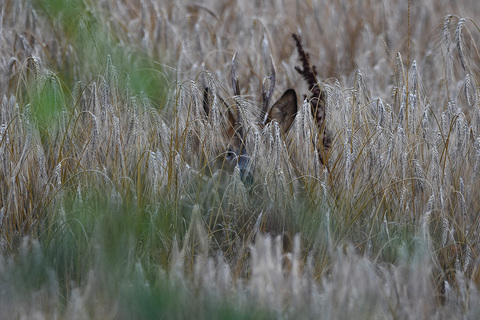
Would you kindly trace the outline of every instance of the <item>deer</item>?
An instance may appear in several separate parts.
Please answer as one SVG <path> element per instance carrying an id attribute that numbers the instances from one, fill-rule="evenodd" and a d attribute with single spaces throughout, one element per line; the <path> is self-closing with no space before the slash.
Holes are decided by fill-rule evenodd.
<path id="1" fill-rule="evenodd" d="M 231 167 L 238 167 L 241 180 L 247 187 L 253 185 L 255 168 L 251 167 L 251 159 L 246 148 L 246 132 L 249 128 L 245 127 L 242 114 L 239 110 L 241 106 L 234 103 L 229 104 L 217 95 L 224 121 L 222 133 L 226 148 L 224 160 Z M 311 64 L 309 56 L 303 49 L 299 35 L 292 34 L 303 67 L 295 67 L 295 69 L 309 85 L 309 95 L 304 97 L 310 104 L 311 113 L 321 137 L 321 144 L 317 151 L 319 162 L 327 166 L 327 157 L 331 142 L 331 137 L 325 126 L 325 117 L 326 95 L 322 90 L 317 79 L 316 67 Z M 270 107 L 270 102 L 275 86 L 275 69 L 272 67 L 268 91 L 263 84 L 262 87 L 260 109 L 257 113 L 256 125 L 261 129 L 276 122 L 284 136 L 288 134 L 297 115 L 298 109 L 298 98 L 295 89 L 291 88 L 286 89 L 277 101 Z M 280 236 L 284 255 L 284 266 L 291 266 L 292 237 L 289 231 L 282 230 L 283 226 L 269 221 L 259 230 L 265 233 L 276 234 Z M 211 108 L 215 97 L 207 86 L 203 92 L 203 107 L 207 120 L 211 115 Z M 231 65 L 231 79 L 234 96 L 240 96 L 240 90 L 235 65 L 236 54 L 234 54 Z"/>
<path id="2" fill-rule="evenodd" d="M 250 164 L 250 160 L 245 143 L 245 134 L 246 128 L 242 125 L 241 113 L 231 107 L 227 107 L 225 101 L 221 100 L 222 109 L 226 110 L 226 115 L 227 123 L 223 124 L 225 128 L 223 138 L 226 142 L 227 148 L 225 152 L 225 161 L 234 166 L 237 165 L 240 171 L 240 176 L 242 181 L 247 184 L 251 184 L 253 180 L 253 173 Z M 297 96 L 295 90 L 289 88 L 283 94 L 273 105 L 268 112 L 264 121 L 262 120 L 263 116 L 261 114 L 256 124 L 261 128 L 274 121 L 277 122 L 282 132 L 287 133 L 293 122 L 297 112 Z M 207 87 L 204 91 L 204 110 L 208 117 L 212 98 L 210 92 Z"/>
<path id="3" fill-rule="evenodd" d="M 331 146 L 331 137 L 325 126 L 325 110 L 326 100 L 325 93 L 321 88 L 317 79 L 316 67 L 310 63 L 310 56 L 304 51 L 299 35 L 292 34 L 303 67 L 296 66 L 295 69 L 308 84 L 310 94 L 303 97 L 310 102 L 312 115 L 322 139 L 321 147 L 317 151 L 320 163 L 326 165 L 325 159 Z M 227 147 L 225 154 L 225 161 L 234 167 L 238 165 L 242 181 L 250 185 L 253 180 L 253 173 L 250 164 L 250 160 L 245 143 L 246 128 L 243 127 L 241 115 L 236 105 L 230 106 L 221 98 L 217 97 L 226 113 L 223 117 L 228 120 L 223 124 L 224 140 Z M 277 101 L 269 109 L 269 104 L 275 85 L 275 70 L 272 66 L 270 81 L 270 86 L 267 91 L 262 84 L 262 100 L 260 104 L 261 108 L 258 114 L 257 124 L 261 129 L 273 122 L 277 122 L 282 132 L 286 135 L 291 127 L 297 114 L 298 108 L 296 89 L 288 88 Z M 203 95 L 203 108 L 208 119 L 210 114 L 213 97 L 208 87 L 205 87 Z M 231 78 L 234 95 L 241 96 L 235 67 L 236 53 L 232 58 Z"/>

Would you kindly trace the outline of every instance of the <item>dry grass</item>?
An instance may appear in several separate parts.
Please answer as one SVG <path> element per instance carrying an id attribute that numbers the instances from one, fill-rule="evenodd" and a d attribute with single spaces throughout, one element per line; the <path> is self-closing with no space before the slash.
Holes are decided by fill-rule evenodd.
<path id="1" fill-rule="evenodd" d="M 265 2 L 228 1 L 193 4 L 186 1 L 45 1 L 4 1 L 1 6 L 0 45 L 1 84 L 0 123 L 0 318 L 8 318 L 308 318 L 477 318 L 479 313 L 479 186 L 480 146 L 479 29 L 474 18 L 480 14 L 476 1 L 427 1 L 422 4 L 366 1 L 269 1 Z M 275 122 L 262 127 L 258 122 L 262 93 L 277 79 L 271 103 L 292 86 L 300 97 L 309 96 L 308 87 L 294 67 L 301 65 L 291 34 L 297 32 L 317 71 L 326 100 L 325 124 L 333 140 L 320 163 L 316 152 L 323 142 L 310 111 L 310 103 L 299 100 L 299 111 L 289 132 L 283 133 Z M 219 96 L 239 110 L 253 177 L 249 184 L 242 182 L 239 167 L 228 167 L 222 124 L 227 120 Z M 208 118 L 203 107 L 203 89 L 208 86 L 214 98 Z M 234 96 L 230 72 L 234 55 L 240 95 Z"/>

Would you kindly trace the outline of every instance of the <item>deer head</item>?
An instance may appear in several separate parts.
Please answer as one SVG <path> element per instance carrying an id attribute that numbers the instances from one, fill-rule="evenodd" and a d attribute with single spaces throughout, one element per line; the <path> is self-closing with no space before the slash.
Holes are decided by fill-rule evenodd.
<path id="1" fill-rule="evenodd" d="M 234 166 L 238 165 L 241 178 L 244 183 L 251 183 L 253 180 L 253 173 L 250 167 L 250 157 L 247 152 L 245 135 L 249 128 L 245 128 L 245 123 L 241 117 L 240 106 L 234 104 L 229 106 L 224 100 L 220 99 L 221 110 L 224 114 L 223 118 L 227 120 L 222 125 L 222 138 L 226 147 L 225 156 L 224 160 L 230 166 Z M 293 122 L 297 112 L 297 96 L 295 90 L 289 88 L 273 105 L 268 111 L 268 102 L 263 102 L 261 111 L 256 123 L 260 128 L 273 121 L 276 121 L 283 132 L 287 133 Z M 210 115 L 213 98 L 210 91 L 207 87 L 204 91 L 203 104 L 205 112 L 208 118 Z"/>

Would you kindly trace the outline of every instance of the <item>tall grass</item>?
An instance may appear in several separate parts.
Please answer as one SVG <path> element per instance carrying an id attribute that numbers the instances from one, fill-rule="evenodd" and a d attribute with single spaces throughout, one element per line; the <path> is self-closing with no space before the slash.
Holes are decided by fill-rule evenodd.
<path id="1" fill-rule="evenodd" d="M 452 6 L 449 1 L 427 1 L 422 5 L 347 1 L 328 3 L 266 1 L 255 5 L 241 1 L 207 2 L 201 5 L 180 1 L 37 1 L 5 1 L 1 9 L 0 197 L 0 318 L 324 318 L 477 318 L 479 311 L 478 275 L 480 106 L 478 39 L 480 32 L 474 19 L 480 11 L 474 0 Z M 317 155 L 323 138 L 311 115 L 307 87 L 294 67 L 300 64 L 291 33 L 298 33 L 317 70 L 326 99 L 326 127 L 333 141 L 321 163 Z M 272 102 L 291 86 L 300 96 L 298 113 L 291 129 L 285 134 L 275 122 L 262 127 L 258 122 L 262 91 L 277 80 Z M 242 182 L 239 167 L 229 167 L 225 157 L 229 142 L 224 139 L 225 110 L 220 98 L 239 111 L 253 175 L 251 183 Z M 203 89 L 208 86 L 214 98 L 208 117 L 203 109 Z M 234 62 L 241 96 L 234 96 L 230 70 Z"/>

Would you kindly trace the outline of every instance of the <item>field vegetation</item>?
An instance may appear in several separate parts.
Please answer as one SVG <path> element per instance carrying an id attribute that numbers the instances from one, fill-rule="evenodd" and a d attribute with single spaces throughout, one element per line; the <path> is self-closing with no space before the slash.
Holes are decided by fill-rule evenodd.
<path id="1" fill-rule="evenodd" d="M 242 319 L 246 318 L 397 319 L 477 319 L 480 315 L 480 48 L 479 7 L 476 0 L 381 1 L 215 1 L 193 2 L 186 0 L 1 0 L 0 21 L 0 319 Z M 260 125 L 261 105 L 269 88 L 273 88 L 270 106 L 289 88 L 297 90 L 298 112 L 289 132 L 282 132 L 276 122 Z M 292 34 L 296 34 L 316 69 L 319 87 L 325 96 L 325 129 L 332 144 L 324 149 L 324 134 L 310 113 L 310 87 L 297 70 L 303 63 Z M 229 163 L 229 142 L 225 137 L 226 106 L 234 106 L 242 128 L 251 177 L 246 182 L 239 167 Z M 212 100 L 208 117 L 205 111 L 204 89 L 211 91 Z"/>

